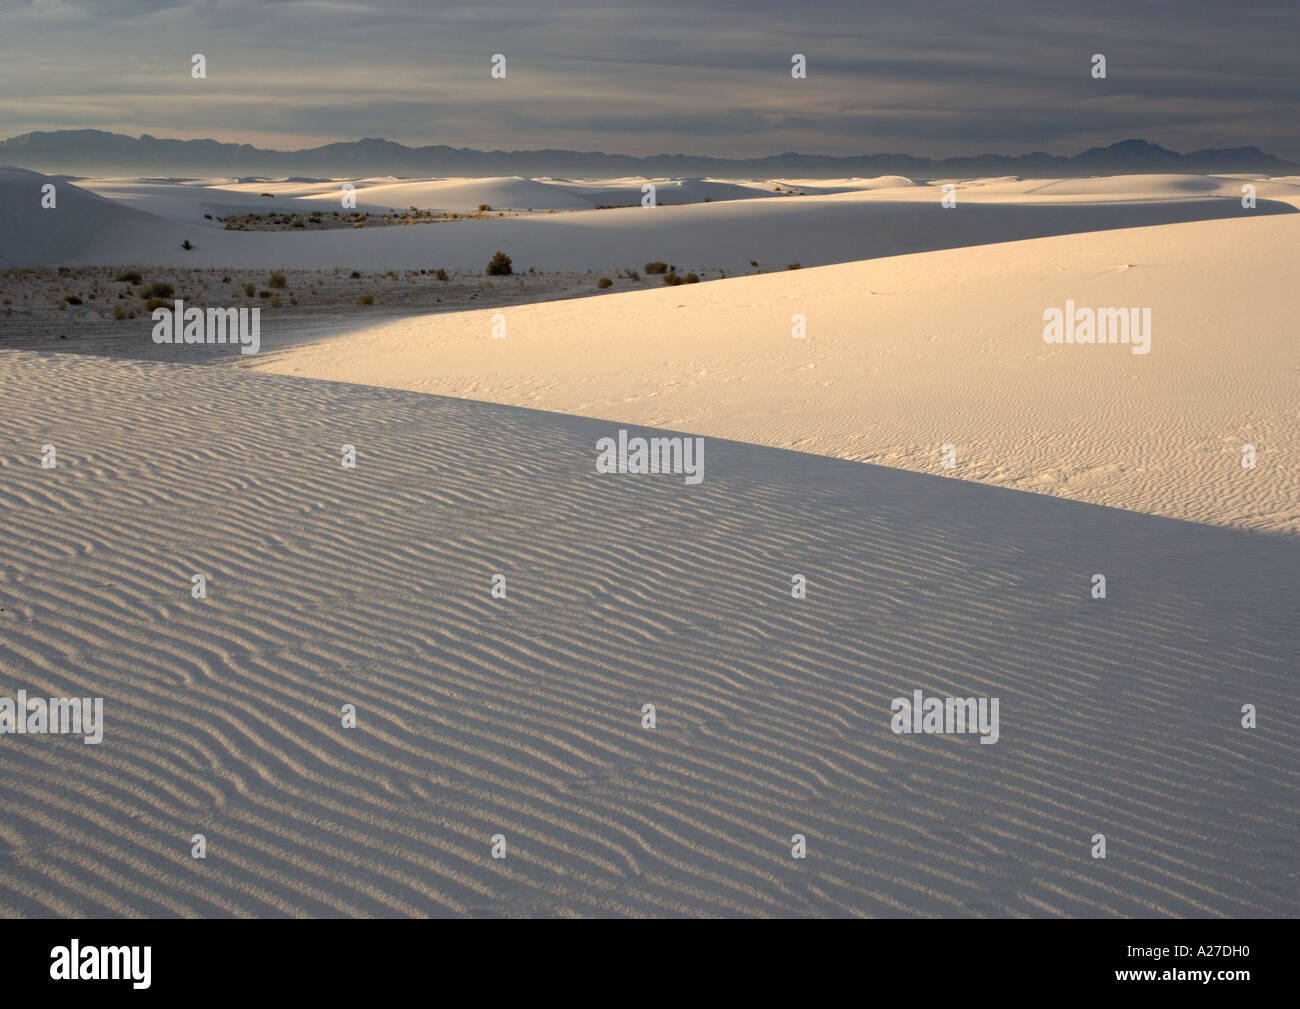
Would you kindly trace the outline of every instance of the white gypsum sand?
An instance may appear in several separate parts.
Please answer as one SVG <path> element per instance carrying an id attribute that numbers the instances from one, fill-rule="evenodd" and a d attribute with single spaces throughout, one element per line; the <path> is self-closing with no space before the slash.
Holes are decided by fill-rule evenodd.
<path id="1" fill-rule="evenodd" d="M 890 258 L 701 284 L 507 308 L 505 339 L 492 339 L 494 309 L 419 317 L 366 327 L 263 357 L 254 365 L 262 370 L 452 395 L 679 430 L 933 473 L 942 471 L 942 445 L 955 447 L 955 477 L 1184 519 L 1294 534 L 1300 531 L 1300 461 L 1294 436 L 1300 405 L 1300 370 L 1291 319 L 1300 318 L 1300 292 L 1293 280 L 1300 257 L 1300 214 L 1084 233 Z M 1045 344 L 1043 312 L 1070 299 L 1080 305 L 1150 308 L 1153 330 L 1147 355 L 1124 345 Z M 805 318 L 806 338 L 793 338 L 795 315 Z M 1241 465 L 1247 444 L 1255 448 L 1256 468 Z"/>
<path id="2" fill-rule="evenodd" d="M 104 696 L 104 742 L 29 736 L 0 745 L 0 912 L 9 915 L 1290 915 L 1299 751 L 1294 666 L 1297 540 L 1216 528 L 893 469 L 710 439 L 704 483 L 596 475 L 592 447 L 613 424 L 436 396 L 216 368 L 0 350 L 0 491 L 8 532 L 0 542 L 0 672 L 45 696 Z M 1001 698 L 1001 740 L 894 735 L 890 699 L 912 692 Z M 1244 700 L 1268 713 L 1251 732 L 1237 726 Z M 1093 571 L 1109 574 L 1109 599 L 1089 598 Z M 1108 835 L 1111 858 L 1087 856 L 1094 832 Z M 208 599 L 190 598 L 192 573 L 207 573 Z M 792 834 L 807 836 L 809 860 L 790 859 Z M 39 467 L 42 444 L 58 445 L 58 468 Z M 357 469 L 339 467 L 341 444 L 357 445 Z M 808 598 L 790 599 L 793 572 L 808 577 Z M 508 598 L 490 598 L 492 573 L 507 575 Z M 208 858 L 188 857 L 193 833 L 207 836 Z M 658 706 L 657 729 L 640 728 L 644 703 Z M 357 729 L 339 726 L 344 703 L 357 705 Z M 488 855 L 496 833 L 509 843 L 506 861 Z"/>
<path id="3" fill-rule="evenodd" d="M 0 736 L 0 915 L 818 915 L 1237 916 L 1294 914 L 1300 702 L 1294 684 L 1300 551 L 1295 448 L 1297 179 L 1258 180 L 1260 207 L 1241 208 L 1237 177 L 958 181 L 957 209 L 939 208 L 940 180 L 811 180 L 766 183 L 689 180 L 663 187 L 689 206 L 594 210 L 640 192 L 641 180 L 357 180 L 358 205 L 473 209 L 535 199 L 591 211 L 315 232 L 230 232 L 204 216 L 328 205 L 337 183 L 60 182 L 57 214 L 28 199 L 47 177 L 0 169 L 0 264 L 42 267 L 8 271 L 0 327 L 0 696 L 103 697 L 103 741 L 48 735 Z M 208 300 L 284 269 L 304 302 L 263 313 L 263 357 L 151 343 L 149 318 L 103 319 L 103 299 L 49 312 L 63 277 L 111 287 L 90 268 L 133 266 Z M 597 474 L 596 442 L 651 425 L 706 441 L 704 479 Z M 1067 304 L 1152 307 L 1152 350 L 1044 344 L 1041 313 Z M 999 739 L 894 733 L 890 702 L 914 693 L 1000 700 Z M 690 268 L 766 274 L 653 290 L 615 274 L 659 259 Z M 351 270 L 390 314 L 403 298 L 447 295 L 457 311 L 372 322 L 352 301 Z M 472 278 L 498 247 L 548 278 Z M 587 270 L 617 278 L 607 294 L 521 305 L 573 287 Z M 446 288 L 398 272 L 447 266 Z M 491 338 L 493 308 L 506 314 L 506 339 Z M 208 859 L 190 858 L 192 834 L 206 835 Z M 807 837 L 809 859 L 791 859 L 793 834 Z M 807 339 L 791 338 L 791 315 L 806 316 Z M 1245 703 L 1258 707 L 1258 728 L 1240 727 Z M 494 834 L 506 836 L 508 859 L 490 858 Z M 356 446 L 357 469 L 340 467 L 341 446 Z M 190 596 L 193 574 L 206 575 L 207 599 Z M 941 445 L 957 449 L 956 468 L 940 469 Z M 1256 469 L 1241 467 L 1243 444 L 1258 447 Z M 356 705 L 357 728 L 341 727 L 342 705 Z M 1089 855 L 1099 831 L 1111 856 Z"/>

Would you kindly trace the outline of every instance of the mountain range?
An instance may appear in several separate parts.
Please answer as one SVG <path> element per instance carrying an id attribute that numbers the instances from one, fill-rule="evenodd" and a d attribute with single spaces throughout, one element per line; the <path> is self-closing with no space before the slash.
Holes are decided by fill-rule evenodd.
<path id="1" fill-rule="evenodd" d="M 78 176 L 113 175 L 187 177 L 219 176 L 340 178 L 344 177 L 539 176 L 601 178 L 617 177 L 844 178 L 897 174 L 916 179 L 1013 175 L 1046 177 L 1153 173 L 1248 173 L 1291 174 L 1300 168 L 1253 147 L 1207 149 L 1181 154 L 1145 140 L 1131 139 L 1066 157 L 1039 152 L 1016 156 L 984 155 L 932 159 L 901 154 L 832 156 L 786 153 L 753 159 L 729 159 L 676 154 L 641 157 L 569 150 L 487 151 L 436 145 L 414 148 L 382 139 L 365 139 L 294 151 L 278 151 L 209 140 L 160 139 L 146 134 L 136 138 L 95 129 L 26 133 L 0 142 L 0 162 L 51 174 Z"/>

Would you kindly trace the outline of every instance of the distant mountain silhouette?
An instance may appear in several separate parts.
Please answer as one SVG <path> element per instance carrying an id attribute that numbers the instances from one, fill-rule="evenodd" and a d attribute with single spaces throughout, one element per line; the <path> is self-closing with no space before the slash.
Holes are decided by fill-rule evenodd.
<path id="1" fill-rule="evenodd" d="M 29 133 L 0 142 L 0 162 L 47 173 L 71 175 L 312 177 L 319 178 L 374 176 L 526 176 L 589 177 L 644 176 L 659 177 L 814 178 L 869 177 L 898 173 L 915 179 L 1009 175 L 1055 176 L 1163 172 L 1257 172 L 1288 175 L 1299 168 L 1252 147 L 1201 150 L 1182 155 L 1145 140 L 1131 139 L 1066 158 L 1039 152 L 1019 156 L 985 155 L 934 159 L 898 154 L 828 156 L 787 153 L 755 159 L 731 159 L 678 155 L 632 156 L 562 150 L 486 151 L 437 145 L 414 148 L 382 139 L 365 139 L 294 151 L 277 151 L 215 141 L 159 139 L 145 134 L 137 139 L 96 129 Z"/>

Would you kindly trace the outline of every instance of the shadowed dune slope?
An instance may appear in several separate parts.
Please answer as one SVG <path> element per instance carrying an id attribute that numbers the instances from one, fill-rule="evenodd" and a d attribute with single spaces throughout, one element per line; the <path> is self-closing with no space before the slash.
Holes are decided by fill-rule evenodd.
<path id="1" fill-rule="evenodd" d="M 506 406 L 222 369 L 0 351 L 0 507 L 0 694 L 104 696 L 106 735 L 98 747 L 64 736 L 0 736 L 0 913 L 11 915 L 791 915 L 1293 915 L 1297 907 L 1297 543 L 954 480 L 710 439 L 704 481 L 596 474 L 593 445 L 616 425 Z M 893 735 L 888 704 L 918 687 L 928 694 L 999 697 L 1001 738 Z M 209 599 L 190 598 L 192 573 L 207 574 Z M 189 858 L 192 834 L 207 835 L 208 859 Z M 1109 598 L 1090 599 L 1089 580 L 1105 572 Z M 809 858 L 790 859 L 793 833 L 807 835 Z M 58 469 L 39 467 L 42 444 L 57 445 Z M 1245 702 L 1258 705 L 1259 728 L 1239 727 Z M 358 728 L 340 728 L 342 704 L 358 706 Z M 639 727 L 644 703 L 657 705 L 658 729 Z M 342 444 L 357 446 L 357 470 L 340 468 Z M 808 577 L 808 598 L 790 598 L 793 573 Z M 1096 832 L 1107 835 L 1108 859 L 1088 855 Z M 489 596 L 495 572 L 507 576 L 508 599 Z M 495 833 L 510 845 L 504 862 L 488 854 Z"/>

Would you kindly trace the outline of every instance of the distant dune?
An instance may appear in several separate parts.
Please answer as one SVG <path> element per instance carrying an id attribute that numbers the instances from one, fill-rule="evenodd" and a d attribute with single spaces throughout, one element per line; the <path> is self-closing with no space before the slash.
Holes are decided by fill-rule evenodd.
<path id="1" fill-rule="evenodd" d="M 137 264 L 219 268 L 237 266 L 392 269 L 436 266 L 481 269 L 496 250 L 508 251 L 519 270 L 615 270 L 657 259 L 683 266 L 745 271 L 752 260 L 778 269 L 793 261 L 810 266 L 1075 232 L 1242 216 L 1239 180 L 1221 180 L 1214 192 L 1199 190 L 1192 199 L 1178 181 L 1153 184 L 1146 200 L 1026 201 L 1017 182 L 1005 193 L 992 186 L 974 187 L 955 212 L 940 209 L 940 189 L 899 184 L 876 189 L 871 182 L 833 194 L 597 210 L 594 199 L 572 184 L 490 180 L 478 192 L 469 183 L 360 186 L 358 208 L 366 192 L 383 197 L 379 207 L 405 209 L 416 196 L 463 209 L 493 200 L 542 210 L 542 196 L 567 209 L 579 203 L 586 211 L 432 223 L 408 227 L 260 233 L 226 231 L 217 217 L 249 210 L 308 213 L 326 208 L 321 183 L 245 184 L 219 189 L 180 185 L 103 183 L 99 190 L 122 199 L 100 200 L 83 188 L 15 168 L 0 169 L 0 215 L 9 225 L 0 236 L 0 266 Z M 1255 216 L 1295 212 L 1296 185 L 1262 180 Z M 41 208 L 41 187 L 55 183 L 59 197 L 55 210 Z M 927 204 L 932 216 L 918 218 L 918 203 Z M 284 193 L 268 199 L 253 193 L 278 189 Z M 664 200 L 672 204 L 673 185 L 664 186 Z M 698 187 L 687 198 L 704 199 Z"/>

